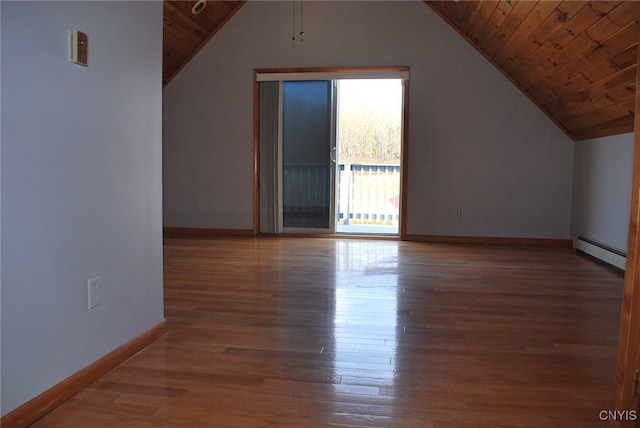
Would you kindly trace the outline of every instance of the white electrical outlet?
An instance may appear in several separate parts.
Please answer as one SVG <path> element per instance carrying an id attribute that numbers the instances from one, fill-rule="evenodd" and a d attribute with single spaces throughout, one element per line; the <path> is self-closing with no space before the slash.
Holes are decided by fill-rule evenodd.
<path id="1" fill-rule="evenodd" d="M 88 309 L 92 309 L 100 305 L 101 302 L 100 297 L 100 277 L 94 277 L 87 281 L 88 305 Z"/>
<path id="2" fill-rule="evenodd" d="M 462 207 L 456 207 L 455 210 L 454 214 L 455 218 L 459 219 L 462 218 Z"/>

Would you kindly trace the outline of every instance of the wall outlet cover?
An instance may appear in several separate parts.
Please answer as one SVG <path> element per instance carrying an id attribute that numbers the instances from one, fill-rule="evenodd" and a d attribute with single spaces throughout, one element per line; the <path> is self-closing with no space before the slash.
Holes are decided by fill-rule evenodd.
<path id="1" fill-rule="evenodd" d="M 92 309 L 100 305 L 101 301 L 100 296 L 100 277 L 95 277 L 88 280 L 87 283 L 88 307 L 88 309 Z"/>

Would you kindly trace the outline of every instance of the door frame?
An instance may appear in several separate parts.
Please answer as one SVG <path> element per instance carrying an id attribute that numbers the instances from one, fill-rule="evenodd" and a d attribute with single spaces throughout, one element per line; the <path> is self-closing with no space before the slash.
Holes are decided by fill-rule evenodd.
<path id="1" fill-rule="evenodd" d="M 617 410 L 624 411 L 635 411 L 636 420 L 621 422 L 620 426 L 632 426 L 640 427 L 640 400 L 639 396 L 640 382 L 639 375 L 635 372 L 640 369 L 640 343 L 638 339 L 640 335 L 640 91 L 636 88 L 635 97 L 634 141 L 632 184 L 631 201 L 626 264 L 623 297 L 621 312 L 614 394 L 614 405 Z M 637 88 L 640 88 L 640 68 L 636 75 Z M 637 57 L 640 62 L 640 49 Z"/>
<path id="2" fill-rule="evenodd" d="M 408 112 L 410 68 L 406 66 L 395 66 L 393 67 L 331 67 L 309 68 L 276 68 L 254 69 L 254 101 L 253 105 L 254 119 L 253 123 L 254 151 L 253 222 L 253 236 L 260 235 L 260 120 L 260 81 L 269 80 L 300 80 L 300 75 L 304 74 L 304 80 L 338 80 L 346 78 L 380 79 L 397 78 L 401 77 L 403 84 L 402 126 L 400 184 L 399 227 L 399 235 L 402 240 L 406 240 L 406 202 L 408 150 Z"/>

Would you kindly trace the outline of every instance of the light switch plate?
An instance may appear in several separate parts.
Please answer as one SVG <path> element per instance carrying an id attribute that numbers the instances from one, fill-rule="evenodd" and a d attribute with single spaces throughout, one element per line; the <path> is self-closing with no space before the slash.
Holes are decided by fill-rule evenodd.
<path id="1" fill-rule="evenodd" d="M 77 30 L 71 30 L 70 33 L 70 42 L 71 46 L 70 55 L 70 62 L 79 65 L 84 66 L 88 66 L 88 38 L 87 34 Z"/>

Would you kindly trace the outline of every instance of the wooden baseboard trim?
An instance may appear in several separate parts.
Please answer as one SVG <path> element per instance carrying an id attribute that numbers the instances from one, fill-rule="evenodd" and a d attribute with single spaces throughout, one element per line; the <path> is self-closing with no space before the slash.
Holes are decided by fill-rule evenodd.
<path id="1" fill-rule="evenodd" d="M 418 242 L 444 243 L 465 244 L 489 244 L 512 245 L 525 245 L 548 246 L 573 248 L 571 239 L 554 239 L 532 238 L 517 238 L 495 237 L 452 236 L 428 235 L 406 235 L 403 240 Z"/>
<path id="2" fill-rule="evenodd" d="M 164 227 L 163 232 L 164 238 L 204 238 L 220 236 L 254 236 L 253 230 L 247 229 L 220 229 L 198 228 Z"/>
<path id="3" fill-rule="evenodd" d="M 401 239 L 406 241 L 440 243 L 469 244 L 529 245 L 563 247 L 572 248 L 573 244 L 572 240 L 566 239 L 526 238 L 500 237 L 449 236 L 441 235 L 406 235 L 401 237 L 395 236 L 366 235 L 322 234 L 263 234 L 261 233 L 256 236 L 269 237 L 269 236 L 286 237 L 315 237 L 346 238 L 351 237 L 356 238 Z M 207 238 L 223 236 L 254 236 L 253 230 L 243 229 L 219 229 L 166 227 L 163 229 L 165 238 Z"/>
<path id="4" fill-rule="evenodd" d="M 164 335 L 167 330 L 167 324 L 165 319 L 151 329 L 137 336 L 64 380 L 5 415 L 0 420 L 0 425 L 4 428 L 15 428 L 28 426 L 42 417 L 119 365 Z"/>

